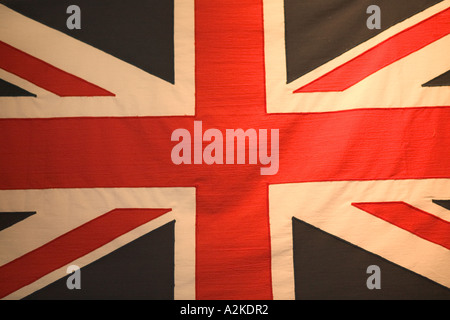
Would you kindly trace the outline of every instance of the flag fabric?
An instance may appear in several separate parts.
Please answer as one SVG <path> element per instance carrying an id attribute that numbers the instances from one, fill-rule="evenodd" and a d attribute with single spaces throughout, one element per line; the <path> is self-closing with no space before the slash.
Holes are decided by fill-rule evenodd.
<path id="1" fill-rule="evenodd" d="M 0 299 L 177 299 L 184 300 L 399 299 L 450 299 L 450 37 L 450 0 L 357 0 L 225 0 L 132 0 L 126 1 L 0 0 Z"/>

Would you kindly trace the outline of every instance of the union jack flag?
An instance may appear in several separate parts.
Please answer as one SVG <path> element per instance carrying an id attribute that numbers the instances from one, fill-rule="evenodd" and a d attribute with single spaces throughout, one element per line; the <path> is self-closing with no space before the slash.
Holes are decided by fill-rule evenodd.
<path id="1" fill-rule="evenodd" d="M 450 299 L 450 58 L 450 0 L 356 0 L 238 0 L 110 0 L 107 4 L 98 0 L 0 0 L 0 297 L 4 299 L 253 299 Z M 274 175 L 260 175 L 263 162 L 228 164 L 198 162 L 175 164 L 171 159 L 173 131 L 182 127 L 194 133 L 194 121 L 202 121 L 203 129 L 223 133 L 230 129 L 279 129 L 279 169 Z M 68 289 L 68 271 L 73 264 L 80 267 L 81 289 Z M 370 5 L 380 8 L 380 29 L 367 27 Z M 381 287 L 374 289 L 367 285 L 371 265 L 379 267 Z M 80 28 L 69 28 L 70 5 L 79 7 Z M 192 141 L 194 157 L 209 143 L 201 134 L 199 150 Z M 250 154 L 250 141 L 245 150 Z"/>

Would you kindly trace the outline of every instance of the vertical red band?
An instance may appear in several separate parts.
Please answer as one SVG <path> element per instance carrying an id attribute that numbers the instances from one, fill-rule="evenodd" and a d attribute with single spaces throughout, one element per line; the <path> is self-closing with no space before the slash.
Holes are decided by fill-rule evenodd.
<path id="1" fill-rule="evenodd" d="M 202 183 L 197 189 L 197 232 L 196 299 L 272 299 L 270 236 L 266 185 L 262 183 L 258 167 L 225 165 L 221 168 L 215 167 L 213 176 L 207 175 L 207 180 L 201 179 Z M 195 14 L 196 28 L 196 115 L 206 126 L 216 128 L 254 128 L 260 125 L 258 116 L 265 114 L 264 45 L 263 10 L 261 1 L 247 0 L 217 1 L 197 0 Z M 254 119 L 249 122 L 245 115 L 250 115 Z"/>

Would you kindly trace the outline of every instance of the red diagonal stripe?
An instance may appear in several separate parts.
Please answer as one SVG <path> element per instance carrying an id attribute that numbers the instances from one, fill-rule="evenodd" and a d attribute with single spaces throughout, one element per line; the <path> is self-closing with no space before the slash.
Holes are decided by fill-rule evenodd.
<path id="1" fill-rule="evenodd" d="M 431 242 L 435 243 L 444 247 L 450 250 L 450 223 L 429 213 L 412 206 L 402 201 L 396 202 L 378 202 L 356 203 L 352 203 L 352 205 L 377 217 L 397 226 Z"/>
<path id="2" fill-rule="evenodd" d="M 135 228 L 148 222 L 170 211 L 172 209 L 115 209 L 72 230 L 65 234 L 30 252 L 0 267 L 0 299 L 27 285 L 37 280 L 43 276 L 87 254 Z"/>
<path id="3" fill-rule="evenodd" d="M 114 94 L 89 82 L 55 67 L 20 50 L 0 41 L 0 68 L 5 70 L 31 82 L 38 86 L 59 96 L 114 96 Z"/>
<path id="4" fill-rule="evenodd" d="M 305 92 L 324 92 L 343 91 L 379 70 L 434 42 L 450 33 L 450 9 L 447 9 L 401 32 L 354 58 L 348 62 L 338 67 L 306 85 L 294 91 L 294 93 Z"/>

